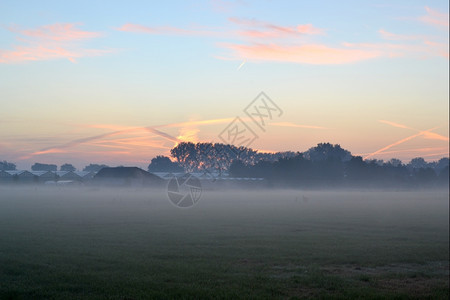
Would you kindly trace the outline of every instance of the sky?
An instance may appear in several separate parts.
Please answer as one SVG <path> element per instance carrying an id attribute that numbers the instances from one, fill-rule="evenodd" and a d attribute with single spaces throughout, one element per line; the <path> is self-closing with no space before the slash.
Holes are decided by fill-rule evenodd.
<path id="1" fill-rule="evenodd" d="M 0 0 L 0 159 L 16 163 L 18 168 L 29 169 L 34 162 L 58 164 L 71 163 L 79 169 L 91 163 L 147 167 L 151 159 L 157 155 L 169 155 L 169 150 L 180 142 L 228 142 L 264 151 L 305 151 L 320 142 L 333 143 L 367 159 L 401 159 L 404 163 L 417 156 L 432 161 L 449 155 L 449 65 L 448 42 L 449 28 L 448 1 L 234 1 L 214 0 L 192 1 L 40 1 Z"/>

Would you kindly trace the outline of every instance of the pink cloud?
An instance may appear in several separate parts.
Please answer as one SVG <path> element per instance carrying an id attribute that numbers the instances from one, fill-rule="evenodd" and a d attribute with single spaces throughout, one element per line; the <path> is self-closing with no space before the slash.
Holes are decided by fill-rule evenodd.
<path id="1" fill-rule="evenodd" d="M 312 24 L 307 24 L 303 25 L 298 25 L 297 27 L 297 31 L 304 34 L 316 35 L 320 35 L 324 34 L 324 30 L 319 28 L 314 27 Z"/>
<path id="2" fill-rule="evenodd" d="M 16 63 L 28 61 L 39 61 L 44 60 L 61 59 L 63 58 L 67 59 L 73 63 L 75 63 L 77 58 L 84 57 L 101 56 L 112 51 L 107 50 L 87 49 L 69 49 L 61 47 L 48 47 L 44 45 L 38 45 L 34 46 L 15 46 L 13 50 L 0 50 L 0 63 Z"/>
<path id="3" fill-rule="evenodd" d="M 393 33 L 380 28 L 379 32 L 382 38 L 394 42 L 386 43 L 342 43 L 340 46 L 314 42 L 313 38 L 318 35 L 325 35 L 325 30 L 309 24 L 303 24 L 292 26 L 284 26 L 254 19 L 249 19 L 232 17 L 227 20 L 238 27 L 233 29 L 190 28 L 183 28 L 168 26 L 150 27 L 137 24 L 128 23 L 117 29 L 121 31 L 152 34 L 171 35 L 204 36 L 218 38 L 233 38 L 242 41 L 238 42 L 216 43 L 220 47 L 231 50 L 231 53 L 214 57 L 225 60 L 234 60 L 238 59 L 242 61 L 241 65 L 247 61 L 275 61 L 314 64 L 339 64 L 352 63 L 378 57 L 390 57 L 415 56 L 421 59 L 426 57 L 439 56 L 448 57 L 448 46 L 442 43 L 431 42 L 437 38 L 415 35 L 405 35 Z M 434 11 L 428 10 L 431 15 L 436 16 Z"/>
<path id="4" fill-rule="evenodd" d="M 176 27 L 168 26 L 163 26 L 151 27 L 138 24 L 128 23 L 116 29 L 119 31 L 128 32 L 143 33 L 148 34 L 171 35 L 180 35 L 203 36 L 216 36 L 221 33 L 219 31 L 215 31 L 199 29 L 185 29 Z"/>
<path id="5" fill-rule="evenodd" d="M 241 27 L 245 27 L 245 29 L 238 31 L 238 34 L 242 36 L 254 38 L 278 38 L 290 36 L 311 35 L 321 35 L 326 34 L 324 30 L 313 26 L 312 24 L 302 24 L 295 26 L 281 26 L 266 22 L 256 20 L 252 20 L 232 17 L 227 20 Z"/>
<path id="6" fill-rule="evenodd" d="M 313 26 L 312 24 L 308 24 L 293 26 L 281 26 L 261 21 L 236 18 L 229 18 L 229 21 L 243 28 L 236 30 L 224 30 L 204 28 L 184 28 L 169 26 L 157 26 L 151 27 L 138 24 L 128 23 L 123 25 L 117 29 L 118 31 L 150 34 L 169 35 L 207 36 L 216 37 L 234 37 L 257 38 L 278 38 L 291 36 L 312 35 L 324 34 L 324 30 Z"/>
<path id="7" fill-rule="evenodd" d="M 431 51 L 439 55 L 448 59 L 449 59 L 449 47 L 448 43 L 444 43 L 434 42 L 426 40 L 424 43 L 428 46 L 429 46 L 430 51 Z"/>
<path id="8" fill-rule="evenodd" d="M 381 29 L 378 31 L 383 39 L 400 41 L 417 40 L 422 38 L 420 36 L 412 35 L 402 35 L 389 32 L 382 29 Z"/>
<path id="9" fill-rule="evenodd" d="M 350 63 L 375 58 L 381 56 L 380 52 L 376 50 L 367 50 L 327 47 L 329 46 L 318 44 L 310 44 L 298 46 L 287 45 L 287 46 L 275 44 L 253 44 L 249 45 L 235 44 L 223 44 L 223 46 L 233 51 L 235 56 L 241 59 L 260 61 L 275 61 L 314 64 L 339 64 Z"/>
<path id="10" fill-rule="evenodd" d="M 67 59 L 72 62 L 81 57 L 96 56 L 111 52 L 111 50 L 87 49 L 81 46 L 81 42 L 84 40 L 100 37 L 101 33 L 96 32 L 84 31 L 76 28 L 76 24 L 58 24 L 46 25 L 33 29 L 22 30 L 17 27 L 9 27 L 10 31 L 18 34 L 17 39 L 23 43 L 22 45 L 12 45 L 12 49 L 0 49 L 0 63 L 16 63 L 29 61 L 33 61 L 57 59 Z"/>
<path id="11" fill-rule="evenodd" d="M 442 13 L 438 11 L 432 9 L 428 7 L 424 7 L 427 12 L 427 14 L 419 18 L 420 21 L 427 24 L 439 27 L 439 28 L 448 30 L 449 28 L 449 14 L 447 13 Z"/>
<path id="12" fill-rule="evenodd" d="M 67 23 L 63 24 L 57 23 L 58 24 L 45 25 L 35 29 L 21 30 L 15 27 L 10 27 L 9 30 L 13 32 L 18 33 L 25 36 L 44 40 L 63 41 L 71 41 L 78 40 L 89 39 L 102 36 L 100 32 L 93 32 L 85 31 L 75 28 L 76 24 Z"/>

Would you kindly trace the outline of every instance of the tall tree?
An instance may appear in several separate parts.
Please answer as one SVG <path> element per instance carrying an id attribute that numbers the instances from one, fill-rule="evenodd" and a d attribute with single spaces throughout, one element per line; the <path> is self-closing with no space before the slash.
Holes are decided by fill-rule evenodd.
<path id="1" fill-rule="evenodd" d="M 148 171 L 151 172 L 182 172 L 185 170 L 176 162 L 172 162 L 169 157 L 163 156 L 157 156 L 151 160 L 151 162 L 148 167 Z"/>
<path id="2" fill-rule="evenodd" d="M 320 143 L 316 146 L 311 148 L 304 153 L 304 157 L 312 161 L 324 161 L 330 158 L 340 160 L 338 161 L 344 162 L 349 161 L 352 157 L 350 152 L 342 148 L 339 144 L 333 145 L 329 143 Z"/>

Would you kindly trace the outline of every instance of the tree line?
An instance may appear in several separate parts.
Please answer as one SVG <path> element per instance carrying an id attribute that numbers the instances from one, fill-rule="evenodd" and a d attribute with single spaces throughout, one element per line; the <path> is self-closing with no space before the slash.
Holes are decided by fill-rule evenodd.
<path id="1" fill-rule="evenodd" d="M 258 177 L 267 179 L 273 182 L 280 182 L 288 184 L 320 184 L 325 182 L 329 184 L 363 184 L 404 185 L 422 185 L 447 184 L 449 171 L 449 159 L 445 158 L 432 162 L 427 162 L 421 157 L 412 159 L 409 163 L 405 164 L 400 160 L 394 158 L 388 161 L 378 160 L 364 160 L 359 156 L 353 156 L 350 151 L 343 149 L 339 144 L 321 143 L 303 152 L 293 152 L 261 153 L 250 148 L 214 143 L 199 143 L 183 142 L 170 150 L 172 161 L 169 157 L 158 156 L 152 160 L 148 168 L 149 172 L 199 172 L 206 171 L 220 173 L 227 171 L 232 177 Z"/>

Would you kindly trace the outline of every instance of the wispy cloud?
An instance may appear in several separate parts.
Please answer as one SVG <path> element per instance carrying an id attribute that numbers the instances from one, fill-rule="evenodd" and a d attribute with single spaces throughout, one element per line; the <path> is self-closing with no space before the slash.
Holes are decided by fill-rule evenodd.
<path id="1" fill-rule="evenodd" d="M 112 51 L 111 50 L 89 49 L 83 47 L 83 43 L 87 40 L 100 37 L 102 34 L 98 32 L 85 31 L 77 28 L 77 24 L 69 23 L 63 24 L 59 24 L 46 25 L 32 29 L 22 29 L 16 26 L 11 26 L 7 29 L 16 34 L 16 38 L 20 44 L 12 45 L 12 50 L 0 49 L 0 63 L 16 63 L 28 61 L 33 61 L 57 59 L 67 59 L 72 62 L 76 62 L 76 59 L 82 57 L 103 55 Z"/>
<path id="2" fill-rule="evenodd" d="M 394 33 L 384 29 L 378 30 L 381 38 L 392 42 L 385 42 L 327 43 L 316 37 L 326 35 L 327 30 L 311 24 L 295 24 L 285 25 L 261 20 L 231 17 L 227 19 L 230 26 L 219 28 L 196 26 L 181 27 L 165 26 L 148 26 L 132 23 L 128 23 L 116 29 L 120 31 L 151 34 L 206 37 L 218 39 L 217 46 L 227 50 L 226 54 L 215 55 L 216 58 L 226 60 L 236 60 L 248 62 L 263 61 L 289 62 L 303 64 L 347 64 L 382 57 L 393 57 L 413 56 L 421 58 L 436 56 L 448 57 L 448 44 L 432 37 L 410 34 L 402 34 Z M 427 14 L 419 19 L 423 22 L 443 27 L 448 26 L 448 14 L 441 13 L 426 7 Z M 220 0 L 218 4 L 225 4 Z"/>
<path id="3" fill-rule="evenodd" d="M 449 27 L 449 14 L 440 12 L 429 7 L 425 7 L 426 13 L 426 15 L 419 17 L 420 21 L 426 24 L 435 26 L 439 28 L 444 29 L 448 31 Z"/>
<path id="4" fill-rule="evenodd" d="M 381 29 L 378 31 L 382 38 L 387 40 L 402 41 L 408 41 L 421 39 L 421 36 L 415 35 L 403 35 L 390 32 L 387 31 L 383 29 Z"/>
<path id="5" fill-rule="evenodd" d="M 53 153 L 65 153 L 74 148 L 81 145 L 87 145 L 111 148 L 123 148 L 125 146 L 131 146 L 124 149 L 136 150 L 136 147 L 152 147 L 166 149 L 170 148 L 152 138 L 160 138 L 169 142 L 174 145 L 184 141 L 189 141 L 194 142 L 198 141 L 197 133 L 200 131 L 195 127 L 205 125 L 219 124 L 231 122 L 232 118 L 224 118 L 222 119 L 216 119 L 193 121 L 175 123 L 143 127 L 136 127 L 120 126 L 108 124 L 93 124 L 84 127 L 115 130 L 101 134 L 77 139 L 57 145 L 46 147 L 37 151 L 32 152 L 21 157 L 20 159 L 27 159 L 36 156 Z M 179 128 L 179 135 L 176 137 L 161 130 L 161 128 Z M 129 140 L 123 135 L 132 136 Z M 140 137 L 144 137 L 144 140 L 139 140 Z M 149 132 L 153 136 L 148 136 Z"/>
<path id="6" fill-rule="evenodd" d="M 309 35 L 325 35 L 325 30 L 314 26 L 311 24 L 300 24 L 293 26 L 284 26 L 262 21 L 251 19 L 246 19 L 240 18 L 232 17 L 227 20 L 239 26 L 238 34 L 245 37 L 256 38 L 279 38 L 292 36 Z"/>
<path id="7" fill-rule="evenodd" d="M 226 48 L 232 50 L 232 57 L 238 59 L 256 61 L 270 61 L 289 62 L 309 64 L 340 64 L 351 63 L 378 57 L 381 56 L 381 52 L 376 50 L 368 50 L 355 48 L 335 47 L 330 47 L 322 44 L 292 45 L 270 44 L 240 44 L 222 43 L 221 45 Z"/>
<path id="8" fill-rule="evenodd" d="M 17 33 L 23 36 L 34 38 L 41 40 L 62 41 L 72 41 L 90 39 L 102 36 L 102 34 L 98 32 L 94 32 L 86 31 L 76 28 L 77 24 L 72 23 L 68 23 L 62 24 L 58 23 L 56 24 L 46 25 L 33 29 L 21 29 L 16 26 L 9 26 L 9 31 Z"/>
<path id="9" fill-rule="evenodd" d="M 119 31 L 128 32 L 151 34 L 158 35 L 176 35 L 199 36 L 214 36 L 223 35 L 227 34 L 225 32 L 221 32 L 217 30 L 211 30 L 200 28 L 192 28 L 188 29 L 170 26 L 153 26 L 155 27 L 140 25 L 142 24 L 127 23 L 116 29 Z"/>

